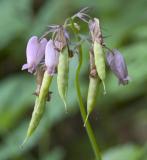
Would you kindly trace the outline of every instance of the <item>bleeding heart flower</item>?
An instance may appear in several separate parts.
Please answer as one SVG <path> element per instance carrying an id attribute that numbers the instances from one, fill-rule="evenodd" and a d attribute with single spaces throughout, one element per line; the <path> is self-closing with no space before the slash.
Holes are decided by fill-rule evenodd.
<path id="1" fill-rule="evenodd" d="M 59 59 L 59 53 L 56 48 L 54 44 L 53 40 L 49 40 L 46 46 L 45 55 L 45 64 L 47 68 L 47 71 L 49 75 L 53 75 L 55 73 L 57 65 L 58 65 Z"/>
<path id="2" fill-rule="evenodd" d="M 22 70 L 28 69 L 28 72 L 33 73 L 36 69 L 37 65 L 40 63 L 43 58 L 45 54 L 45 49 L 47 42 L 47 41 L 44 37 L 43 40 L 42 38 L 40 42 L 37 36 L 32 36 L 29 40 L 27 44 L 26 53 L 27 60 L 27 64 L 25 64 L 22 66 Z"/>
<path id="3" fill-rule="evenodd" d="M 119 81 L 119 84 L 123 84 L 124 85 L 128 84 L 128 83 L 130 79 L 129 75 L 128 77 L 128 72 L 126 63 L 123 56 L 122 55 L 118 50 L 115 49 L 111 52 L 110 50 L 107 54 L 106 59 L 107 57 L 107 62 L 112 72 L 115 74 Z"/>

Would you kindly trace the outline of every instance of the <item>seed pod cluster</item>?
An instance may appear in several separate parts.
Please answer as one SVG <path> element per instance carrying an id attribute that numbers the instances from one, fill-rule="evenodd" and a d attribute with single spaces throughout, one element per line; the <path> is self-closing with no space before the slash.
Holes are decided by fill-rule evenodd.
<path id="1" fill-rule="evenodd" d="M 94 19 L 89 21 L 89 27 L 90 31 L 93 44 L 94 56 L 96 68 L 98 75 L 102 82 L 104 90 L 104 94 L 106 94 L 105 84 L 104 81 L 106 76 L 105 61 L 103 50 L 103 46 L 104 44 L 101 31 L 99 21 L 99 19 L 95 18 Z"/>
<path id="2" fill-rule="evenodd" d="M 22 70 L 27 69 L 31 73 L 36 73 L 37 87 L 35 92 L 36 98 L 35 105 L 30 124 L 28 129 L 27 136 L 25 140 L 33 134 L 39 123 L 42 117 L 45 110 L 46 101 L 49 101 L 50 95 L 49 89 L 52 81 L 53 76 L 57 73 L 57 85 L 59 94 L 64 104 L 66 112 L 67 110 L 67 95 L 68 85 L 69 63 L 69 57 L 72 57 L 77 53 L 79 57 L 79 64 L 77 68 L 75 82 L 79 100 L 81 108 L 83 107 L 80 93 L 78 78 L 80 70 L 82 63 L 82 49 L 81 44 L 85 41 L 85 36 L 80 35 L 80 26 L 76 23 L 74 23 L 74 18 L 76 17 L 87 23 L 88 23 L 91 36 L 91 40 L 90 42 L 92 49 L 90 49 L 90 63 L 89 84 L 87 98 L 87 115 L 84 126 L 89 116 L 92 112 L 96 104 L 97 95 L 100 82 L 102 82 L 104 90 L 104 93 L 106 93 L 105 85 L 106 71 L 105 62 L 105 58 L 103 48 L 104 47 L 110 51 L 106 56 L 108 64 L 112 72 L 115 74 L 119 81 L 119 83 L 124 85 L 128 83 L 129 79 L 127 67 L 124 59 L 120 52 L 116 50 L 110 50 L 104 43 L 101 31 L 99 19 L 95 18 L 91 19 L 91 17 L 86 13 L 88 8 L 85 8 L 76 14 L 72 17 L 68 18 L 63 25 L 53 25 L 49 26 L 49 31 L 46 32 L 40 39 L 36 36 L 32 36 L 29 40 L 27 44 L 26 54 L 27 58 L 27 63 L 22 66 Z M 67 30 L 71 27 L 75 36 L 76 42 L 72 43 L 70 41 L 70 37 Z M 48 40 L 44 37 L 51 32 L 52 34 L 51 38 Z"/>

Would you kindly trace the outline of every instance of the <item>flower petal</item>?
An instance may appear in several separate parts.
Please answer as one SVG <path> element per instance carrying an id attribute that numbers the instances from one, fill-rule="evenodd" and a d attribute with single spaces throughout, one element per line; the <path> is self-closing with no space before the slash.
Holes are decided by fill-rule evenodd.
<path id="1" fill-rule="evenodd" d="M 128 76 L 128 72 L 126 64 L 124 58 L 121 53 L 117 50 L 114 50 L 114 62 L 117 69 L 117 73 L 121 80 L 122 79 L 123 79 L 127 77 Z"/>
<path id="2" fill-rule="evenodd" d="M 47 39 L 43 38 L 42 40 L 41 38 L 41 42 L 40 40 L 38 51 L 36 57 L 37 57 L 36 60 L 36 65 L 38 65 L 41 61 L 45 55 L 45 48 L 47 44 Z"/>
<path id="3" fill-rule="evenodd" d="M 43 58 L 45 54 L 45 47 L 47 43 L 47 41 L 44 37 L 39 43 L 39 40 L 37 36 L 32 36 L 29 40 L 27 44 L 26 52 L 27 60 L 27 64 L 25 64 L 22 66 L 22 70 L 28 69 L 28 72 L 33 73 L 37 66 L 41 61 Z"/>
<path id="4" fill-rule="evenodd" d="M 29 40 L 27 45 L 26 52 L 27 58 L 27 62 L 28 64 L 35 63 L 37 56 L 36 58 L 39 47 L 39 44 L 38 37 L 34 36 L 32 36 Z"/>
<path id="5" fill-rule="evenodd" d="M 53 75 L 55 72 L 55 70 L 58 64 L 59 54 L 55 48 L 54 43 L 52 40 L 49 40 L 46 46 L 45 55 L 45 62 L 47 69 L 48 74 Z"/>
<path id="6" fill-rule="evenodd" d="M 108 65 L 110 66 L 111 63 L 114 58 L 114 56 L 112 52 L 108 52 L 106 57 Z"/>
<path id="7" fill-rule="evenodd" d="M 22 67 L 22 70 L 28 69 L 29 68 L 28 64 L 24 64 Z"/>
<path id="8" fill-rule="evenodd" d="M 107 62 L 112 72 L 115 74 L 119 81 L 119 84 L 123 84 L 124 85 L 128 84 L 128 83 L 130 79 L 130 77 L 128 75 L 127 65 L 126 64 L 124 58 L 120 52 L 118 50 L 114 49 L 113 52 L 108 52 L 107 55 Z"/>

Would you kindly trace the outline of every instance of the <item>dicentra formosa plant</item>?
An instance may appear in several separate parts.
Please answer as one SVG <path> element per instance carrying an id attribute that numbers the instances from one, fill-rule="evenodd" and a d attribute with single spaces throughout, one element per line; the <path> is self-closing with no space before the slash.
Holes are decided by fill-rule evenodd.
<path id="1" fill-rule="evenodd" d="M 35 105 L 30 124 L 28 129 L 26 138 L 24 142 L 31 136 L 37 127 L 43 115 L 45 109 L 46 101 L 50 101 L 50 94 L 49 89 L 53 78 L 56 73 L 57 75 L 57 83 L 59 94 L 65 106 L 68 111 L 66 99 L 68 86 L 68 82 L 69 62 L 73 56 L 78 56 L 78 68 L 77 66 L 75 81 L 77 96 L 82 117 L 88 135 L 97 160 L 101 159 L 101 155 L 93 132 L 88 119 L 89 114 L 92 112 L 95 106 L 97 95 L 97 91 L 102 81 L 105 95 L 106 93 L 105 83 L 106 73 L 106 61 L 111 70 L 118 79 L 120 84 L 124 85 L 128 84 L 129 78 L 126 64 L 124 59 L 122 55 L 118 50 L 114 49 L 112 50 L 108 48 L 104 42 L 100 26 L 100 22 L 98 18 L 92 18 L 86 13 L 89 9 L 88 7 L 81 10 L 73 16 L 66 19 L 64 25 L 50 25 L 47 32 L 40 38 L 33 36 L 29 39 L 26 50 L 27 64 L 22 65 L 22 70 L 28 69 L 28 72 L 33 73 L 36 77 L 37 84 L 37 88 L 35 92 L 36 98 Z M 82 43 L 87 40 L 90 46 L 89 51 L 90 55 L 89 61 L 90 65 L 89 84 L 87 100 L 87 115 L 86 113 L 81 94 L 79 82 L 79 76 L 80 70 L 82 63 Z M 80 25 L 75 22 L 76 18 L 78 18 L 87 24 L 90 32 L 90 37 L 80 34 Z M 105 51 L 107 50 L 106 59 L 105 56 Z M 72 34 L 75 37 L 71 37 Z M 71 34 L 69 33 L 74 32 Z"/>

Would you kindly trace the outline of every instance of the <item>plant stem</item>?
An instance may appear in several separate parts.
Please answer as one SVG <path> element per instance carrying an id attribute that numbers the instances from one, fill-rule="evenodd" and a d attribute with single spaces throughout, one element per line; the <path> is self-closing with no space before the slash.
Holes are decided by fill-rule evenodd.
<path id="1" fill-rule="evenodd" d="M 81 114 L 83 121 L 84 122 L 86 118 L 86 113 L 84 105 L 81 94 L 79 81 L 79 77 L 80 71 L 82 64 L 82 48 L 80 44 L 78 49 L 79 51 L 78 57 L 79 55 L 79 61 L 78 66 L 76 71 L 75 84 L 77 93 L 77 97 L 79 104 Z M 88 136 L 90 140 L 91 145 L 93 149 L 96 159 L 97 160 L 102 160 L 100 151 L 97 143 L 96 140 L 95 136 L 89 121 L 87 119 L 87 122 L 85 126 Z M 71 19 L 72 28 L 78 41 L 80 41 L 80 39 L 77 35 L 77 32 L 74 26 L 73 20 Z"/>
<path id="2" fill-rule="evenodd" d="M 82 53 L 80 50 L 79 55 L 79 62 L 76 73 L 75 83 L 77 92 L 77 96 L 79 103 L 80 110 L 83 121 L 84 122 L 86 118 L 86 113 L 85 108 L 83 103 L 80 89 L 79 80 L 79 76 L 80 70 L 82 63 L 82 54 L 80 53 Z M 88 120 L 87 121 L 85 127 L 89 138 L 94 152 L 96 157 L 96 160 L 101 160 L 101 154 L 99 148 L 97 144 L 96 139 L 93 132 L 92 128 Z"/>

